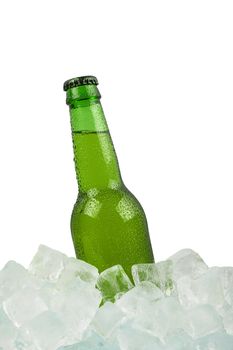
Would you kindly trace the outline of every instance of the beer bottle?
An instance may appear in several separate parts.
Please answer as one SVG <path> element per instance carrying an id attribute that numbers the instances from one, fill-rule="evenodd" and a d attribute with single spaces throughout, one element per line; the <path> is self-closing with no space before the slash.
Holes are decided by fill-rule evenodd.
<path id="1" fill-rule="evenodd" d="M 79 193 L 71 217 L 71 227 L 72 237 L 77 257 L 95 266 L 101 271 L 114 265 L 121 264 L 129 276 L 131 276 L 131 265 L 141 263 L 150 263 L 154 261 L 146 217 L 142 207 L 133 194 L 127 189 L 122 180 L 116 154 L 108 128 L 100 100 L 101 96 L 97 87 L 98 81 L 94 76 L 86 76 L 68 80 L 63 84 L 66 92 L 66 101 L 70 109 L 71 122 L 75 167 L 79 189 Z"/>

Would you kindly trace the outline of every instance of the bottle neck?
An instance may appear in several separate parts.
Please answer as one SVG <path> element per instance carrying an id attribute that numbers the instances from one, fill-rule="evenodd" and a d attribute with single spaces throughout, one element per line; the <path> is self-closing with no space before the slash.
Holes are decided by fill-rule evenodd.
<path id="1" fill-rule="evenodd" d="M 117 188 L 122 185 L 121 177 L 117 158 L 111 138 L 100 101 L 100 95 L 96 94 L 94 97 L 92 93 L 92 96 L 88 96 L 88 98 L 72 100 L 70 104 L 70 110 L 72 134 L 75 166 L 76 174 L 80 192 L 83 193 L 88 192 L 93 193 L 99 190 L 109 188 Z M 98 88 L 94 87 L 98 91 Z"/>

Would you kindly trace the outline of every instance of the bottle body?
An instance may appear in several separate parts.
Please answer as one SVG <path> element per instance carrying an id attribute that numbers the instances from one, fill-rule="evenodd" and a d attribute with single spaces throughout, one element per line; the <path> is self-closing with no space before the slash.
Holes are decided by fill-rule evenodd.
<path id="1" fill-rule="evenodd" d="M 150 243 L 146 218 L 141 206 L 135 197 L 124 187 L 116 189 L 106 189 L 90 195 L 84 194 L 79 194 L 78 199 L 74 207 L 71 219 L 71 226 L 72 236 L 76 253 L 78 257 L 98 267 L 100 271 L 117 264 L 121 264 L 130 276 L 132 265 L 138 263 L 149 263 L 153 261 L 153 256 Z"/>
<path id="2" fill-rule="evenodd" d="M 146 217 L 141 205 L 131 192 L 127 189 L 122 180 L 115 151 L 99 99 L 98 90 L 92 87 L 91 93 L 87 87 L 79 86 L 78 94 L 83 87 L 82 99 L 71 97 L 70 110 L 75 165 L 79 189 L 79 193 L 71 217 L 71 227 L 72 237 L 77 257 L 95 266 L 101 271 L 119 263 L 121 264 L 130 277 L 132 264 L 154 262 Z M 76 97 L 77 92 L 73 91 Z"/>

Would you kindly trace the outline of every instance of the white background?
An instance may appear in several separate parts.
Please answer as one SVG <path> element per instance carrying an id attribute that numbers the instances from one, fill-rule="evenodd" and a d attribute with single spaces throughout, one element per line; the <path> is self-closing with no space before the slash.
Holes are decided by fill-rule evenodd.
<path id="1" fill-rule="evenodd" d="M 85 1 L 81 0 L 69 1 L 17 1 L 7 0 L 0 3 L 0 79 L 0 157 L 1 161 L 0 180 L 0 268 L 10 258 L 27 265 L 39 244 L 43 243 L 73 255 L 69 224 L 71 211 L 77 195 L 77 188 L 74 170 L 68 108 L 65 104 L 65 94 L 62 90 L 63 81 L 74 76 L 93 74 L 99 78 L 103 105 L 118 156 L 125 183 L 138 198 L 146 211 L 156 259 L 164 259 L 181 248 L 189 247 L 199 252 L 209 265 L 233 265 L 233 39 L 233 1 L 173 1 Z"/>

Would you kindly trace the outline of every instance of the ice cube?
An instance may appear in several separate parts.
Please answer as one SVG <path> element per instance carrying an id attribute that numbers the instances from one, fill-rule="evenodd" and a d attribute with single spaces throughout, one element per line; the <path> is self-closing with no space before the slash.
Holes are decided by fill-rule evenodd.
<path id="1" fill-rule="evenodd" d="M 112 342 L 108 341 L 97 334 L 93 332 L 92 332 L 89 337 L 88 337 L 80 342 L 72 345 L 62 347 L 57 350 L 120 350 L 119 346 L 118 346 L 117 342 Z"/>
<path id="2" fill-rule="evenodd" d="M 154 284 L 150 282 L 142 282 L 136 286 L 123 295 L 120 299 L 116 301 L 117 306 L 128 316 L 126 317 L 133 317 L 137 312 L 139 306 L 142 300 L 155 301 L 159 299 L 164 297 L 164 296 L 161 290 Z"/>
<path id="3" fill-rule="evenodd" d="M 120 265 L 116 265 L 102 272 L 99 277 L 97 282 L 97 286 L 101 292 L 102 293 L 103 301 L 111 301 L 113 302 L 133 287 L 133 285 L 124 270 Z"/>
<path id="4" fill-rule="evenodd" d="M 14 341 L 16 337 L 17 333 L 17 329 L 12 323 L 7 316 L 2 308 L 0 306 L 0 349 L 5 350 L 14 350 Z"/>
<path id="5" fill-rule="evenodd" d="M 32 274 L 42 279 L 54 282 L 56 282 L 60 276 L 64 268 L 66 260 L 68 259 L 66 255 L 60 252 L 43 245 L 40 245 L 39 248 L 30 265 L 29 270 Z"/>
<path id="6" fill-rule="evenodd" d="M 218 268 L 219 273 L 224 295 L 226 302 L 232 306 L 233 306 L 233 267 L 221 267 L 223 268 Z"/>
<path id="7" fill-rule="evenodd" d="M 64 268 L 57 282 L 57 287 L 60 289 L 65 289 L 69 288 L 73 284 L 77 283 L 77 280 L 81 280 L 94 286 L 95 286 L 99 275 L 97 268 L 81 260 L 80 260 L 73 258 L 68 258 L 66 261 Z"/>
<path id="8" fill-rule="evenodd" d="M 225 303 L 225 299 L 223 287 L 221 281 L 221 269 L 219 268 L 214 267 L 210 269 L 206 273 L 202 275 L 197 279 L 193 285 L 195 293 L 197 297 L 200 304 L 209 304 L 213 306 L 217 309 L 222 307 Z"/>
<path id="9" fill-rule="evenodd" d="M 137 329 L 133 329 L 132 327 L 128 326 L 123 326 L 121 330 L 119 330 L 118 335 L 118 340 L 120 345 L 120 349 L 123 350 L 162 350 L 164 349 L 159 339 L 144 331 Z"/>
<path id="10" fill-rule="evenodd" d="M 193 307 L 196 305 L 198 305 L 198 297 L 196 296 L 192 286 L 195 282 L 188 276 L 184 276 L 177 281 L 177 285 L 176 285 L 178 296 L 180 302 L 183 307 L 188 309 Z"/>
<path id="11" fill-rule="evenodd" d="M 176 282 L 180 277 L 189 276 L 192 278 L 196 278 L 204 273 L 208 270 L 208 267 L 201 257 L 197 253 L 190 249 L 183 249 L 178 252 L 170 257 L 169 260 L 171 260 L 173 264 L 173 275 Z"/>
<path id="12" fill-rule="evenodd" d="M 141 282 L 148 281 L 153 283 L 159 287 L 160 283 L 159 278 L 158 268 L 157 270 L 156 264 L 152 263 L 147 263 L 149 264 L 136 264 L 132 266 L 132 274 L 135 285 L 137 285 L 141 283 Z"/>
<path id="13" fill-rule="evenodd" d="M 38 350 L 55 350 L 59 347 L 65 345 L 67 341 L 67 335 L 68 333 L 67 326 L 63 320 L 55 313 L 51 311 L 45 311 L 35 318 L 28 323 L 26 327 L 27 330 L 32 343 Z"/>
<path id="14" fill-rule="evenodd" d="M 100 307 L 92 321 L 92 326 L 95 331 L 99 334 L 105 337 L 109 336 L 114 329 L 115 328 L 119 325 L 122 320 L 124 316 L 124 313 L 114 304 L 110 302 L 106 302 L 103 306 Z"/>
<path id="15" fill-rule="evenodd" d="M 199 304 L 209 304 L 213 306 L 218 310 L 218 309 L 222 308 L 225 303 L 224 291 L 221 282 L 221 277 L 219 268 L 214 267 L 209 269 L 207 273 L 203 274 L 196 279 L 191 279 L 187 276 L 179 279 L 177 282 L 177 289 L 179 297 L 181 303 L 184 307 L 189 308 Z"/>
<path id="16" fill-rule="evenodd" d="M 163 261 L 156 264 L 159 276 L 159 287 L 167 296 L 171 295 L 175 288 L 175 285 L 173 279 L 173 266 L 172 261 L 168 260 L 167 261 Z"/>
<path id="17" fill-rule="evenodd" d="M 223 317 L 223 321 L 224 327 L 227 333 L 233 335 L 233 308 L 229 308 L 229 310 L 225 313 Z"/>
<path id="18" fill-rule="evenodd" d="M 101 301 L 101 293 L 95 288 L 85 282 L 79 281 L 79 284 L 72 288 L 60 292 L 55 295 L 52 301 L 51 309 L 58 314 L 59 314 L 69 329 L 69 336 L 73 336 L 77 340 L 81 339 L 84 332 L 90 323 L 94 316 L 97 311 Z"/>
<path id="19" fill-rule="evenodd" d="M 227 335 L 227 334 L 223 332 L 219 332 L 207 336 L 200 339 L 196 341 L 195 345 L 195 349 L 200 350 L 232 350 L 233 348 L 233 336 Z"/>
<path id="20" fill-rule="evenodd" d="M 9 261 L 5 266 L 0 272 L 0 303 L 5 299 L 7 298 L 24 286 L 32 283 L 30 280 L 30 276 L 25 268 L 19 264 L 13 261 Z"/>
<path id="21" fill-rule="evenodd" d="M 214 308 L 209 305 L 200 305 L 195 308 L 188 311 L 187 314 L 187 318 L 188 322 L 187 331 L 194 339 L 199 338 L 218 331 L 223 329 L 223 326 L 221 318 L 214 309 Z"/>
<path id="22" fill-rule="evenodd" d="M 148 281 L 153 283 L 158 287 L 167 295 L 171 295 L 174 289 L 174 283 L 172 279 L 172 273 L 173 269 L 172 262 L 168 260 L 167 261 L 163 261 L 156 264 L 153 263 L 149 264 L 137 264 L 132 266 L 132 273 L 134 281 L 136 285 L 144 281 Z"/>
<path id="23" fill-rule="evenodd" d="M 135 320 L 134 322 L 136 326 L 148 331 L 158 338 L 163 342 L 167 335 L 172 333 L 179 329 L 185 329 L 186 323 L 185 315 L 176 297 L 172 296 L 170 297 L 162 298 L 155 302 L 150 302 L 147 300 L 142 301 L 139 306 L 137 314 L 135 316 Z"/>
<path id="24" fill-rule="evenodd" d="M 165 340 L 165 350 L 196 350 L 194 347 L 193 340 L 187 333 L 182 330 L 178 330 L 177 332 L 168 335 Z"/>
<path id="25" fill-rule="evenodd" d="M 57 285 L 52 282 L 50 282 L 46 281 L 43 285 L 38 291 L 39 296 L 43 301 L 46 305 L 48 309 L 52 309 L 53 301 L 56 296 L 59 292 L 56 287 L 56 286 Z"/>
<path id="26" fill-rule="evenodd" d="M 18 331 L 17 336 L 15 342 L 15 349 L 18 350 L 38 350 L 38 349 L 32 339 L 28 331 L 29 330 L 23 329 L 25 328 L 20 328 Z"/>
<path id="27" fill-rule="evenodd" d="M 16 327 L 20 327 L 41 313 L 47 310 L 47 307 L 43 300 L 40 297 L 38 291 L 32 288 L 26 288 L 21 289 L 3 302 L 3 306 L 4 310 L 9 318 L 14 324 Z"/>

